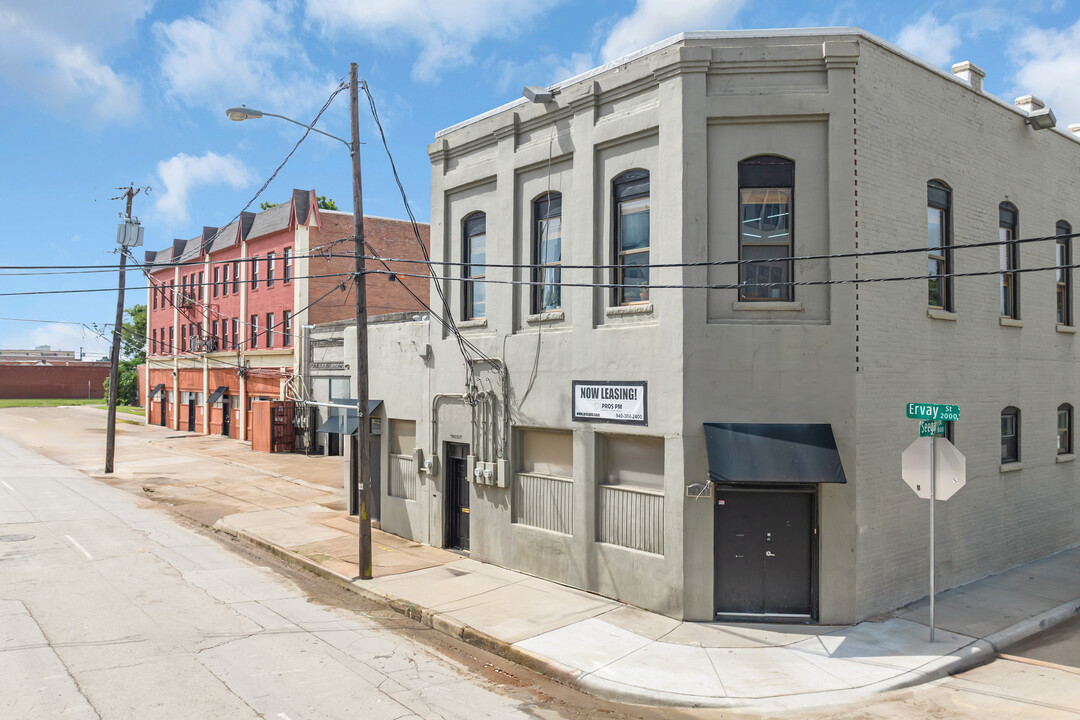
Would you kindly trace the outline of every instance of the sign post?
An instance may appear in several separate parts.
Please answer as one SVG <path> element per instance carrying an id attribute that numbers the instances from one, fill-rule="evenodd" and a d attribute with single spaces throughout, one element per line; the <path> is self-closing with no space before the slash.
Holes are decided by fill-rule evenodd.
<path id="1" fill-rule="evenodd" d="M 907 417 L 921 420 L 919 430 L 920 438 L 905 450 L 902 458 L 903 478 L 920 496 L 930 498 L 930 579 L 929 608 L 930 642 L 935 642 L 936 550 L 935 530 L 936 526 L 935 508 L 937 500 L 946 500 L 966 482 L 966 464 L 964 458 L 946 438 L 941 440 L 943 447 L 939 449 L 937 436 L 944 434 L 946 421 L 957 421 L 959 417 L 959 407 L 955 405 L 920 403 L 908 403 L 906 407 Z M 944 459 L 948 471 L 954 472 L 951 485 L 940 492 L 937 484 L 938 456 L 946 453 L 950 455 Z M 929 493 L 924 495 L 923 483 L 929 486 Z"/>

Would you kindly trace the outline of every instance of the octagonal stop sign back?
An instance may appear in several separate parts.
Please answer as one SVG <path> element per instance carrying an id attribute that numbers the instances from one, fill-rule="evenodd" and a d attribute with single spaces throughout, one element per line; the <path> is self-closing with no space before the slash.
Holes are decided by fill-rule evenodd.
<path id="1" fill-rule="evenodd" d="M 936 499 L 940 501 L 949 500 L 966 482 L 966 458 L 948 439 L 938 437 L 935 444 Z M 902 453 L 902 478 L 921 498 L 930 499 L 930 459 L 931 437 L 919 437 Z"/>

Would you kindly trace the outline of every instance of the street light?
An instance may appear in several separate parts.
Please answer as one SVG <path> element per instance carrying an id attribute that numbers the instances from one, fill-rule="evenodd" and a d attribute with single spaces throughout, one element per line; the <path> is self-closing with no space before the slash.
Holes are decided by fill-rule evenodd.
<path id="1" fill-rule="evenodd" d="M 359 549 L 359 579 L 372 579 L 371 513 L 371 499 L 368 405 L 369 407 L 365 263 L 363 250 L 364 238 L 358 108 L 358 67 L 356 63 L 350 63 L 350 107 L 351 143 L 340 138 L 284 116 L 260 111 L 242 106 L 230 108 L 225 113 L 234 121 L 260 118 L 264 116 L 276 117 L 342 142 L 348 149 L 352 159 L 355 257 L 354 271 L 356 287 L 355 304 L 357 331 L 357 376 L 358 416 L 356 461 L 350 470 L 352 487 L 358 489 Z"/>

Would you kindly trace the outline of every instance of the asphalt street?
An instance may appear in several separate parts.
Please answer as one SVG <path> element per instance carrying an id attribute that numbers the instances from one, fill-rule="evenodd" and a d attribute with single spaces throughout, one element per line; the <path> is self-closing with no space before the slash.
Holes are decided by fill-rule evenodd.
<path id="1" fill-rule="evenodd" d="M 417 642 L 384 630 L 359 614 L 313 605 L 295 586 L 179 525 L 153 505 L 0 437 L 0 717 L 22 720 L 34 718 L 272 718 L 279 720 L 310 718 L 532 718 L 545 716 L 537 707 L 523 708 Z"/>

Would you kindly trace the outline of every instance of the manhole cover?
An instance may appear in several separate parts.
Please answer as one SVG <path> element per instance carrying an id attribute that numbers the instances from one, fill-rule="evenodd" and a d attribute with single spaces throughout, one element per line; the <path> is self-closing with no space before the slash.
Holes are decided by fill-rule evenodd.
<path id="1" fill-rule="evenodd" d="M 10 535 L 0 535 L 0 542 L 15 542 L 26 541 L 34 538 L 35 536 L 28 534 L 14 534 Z"/>

